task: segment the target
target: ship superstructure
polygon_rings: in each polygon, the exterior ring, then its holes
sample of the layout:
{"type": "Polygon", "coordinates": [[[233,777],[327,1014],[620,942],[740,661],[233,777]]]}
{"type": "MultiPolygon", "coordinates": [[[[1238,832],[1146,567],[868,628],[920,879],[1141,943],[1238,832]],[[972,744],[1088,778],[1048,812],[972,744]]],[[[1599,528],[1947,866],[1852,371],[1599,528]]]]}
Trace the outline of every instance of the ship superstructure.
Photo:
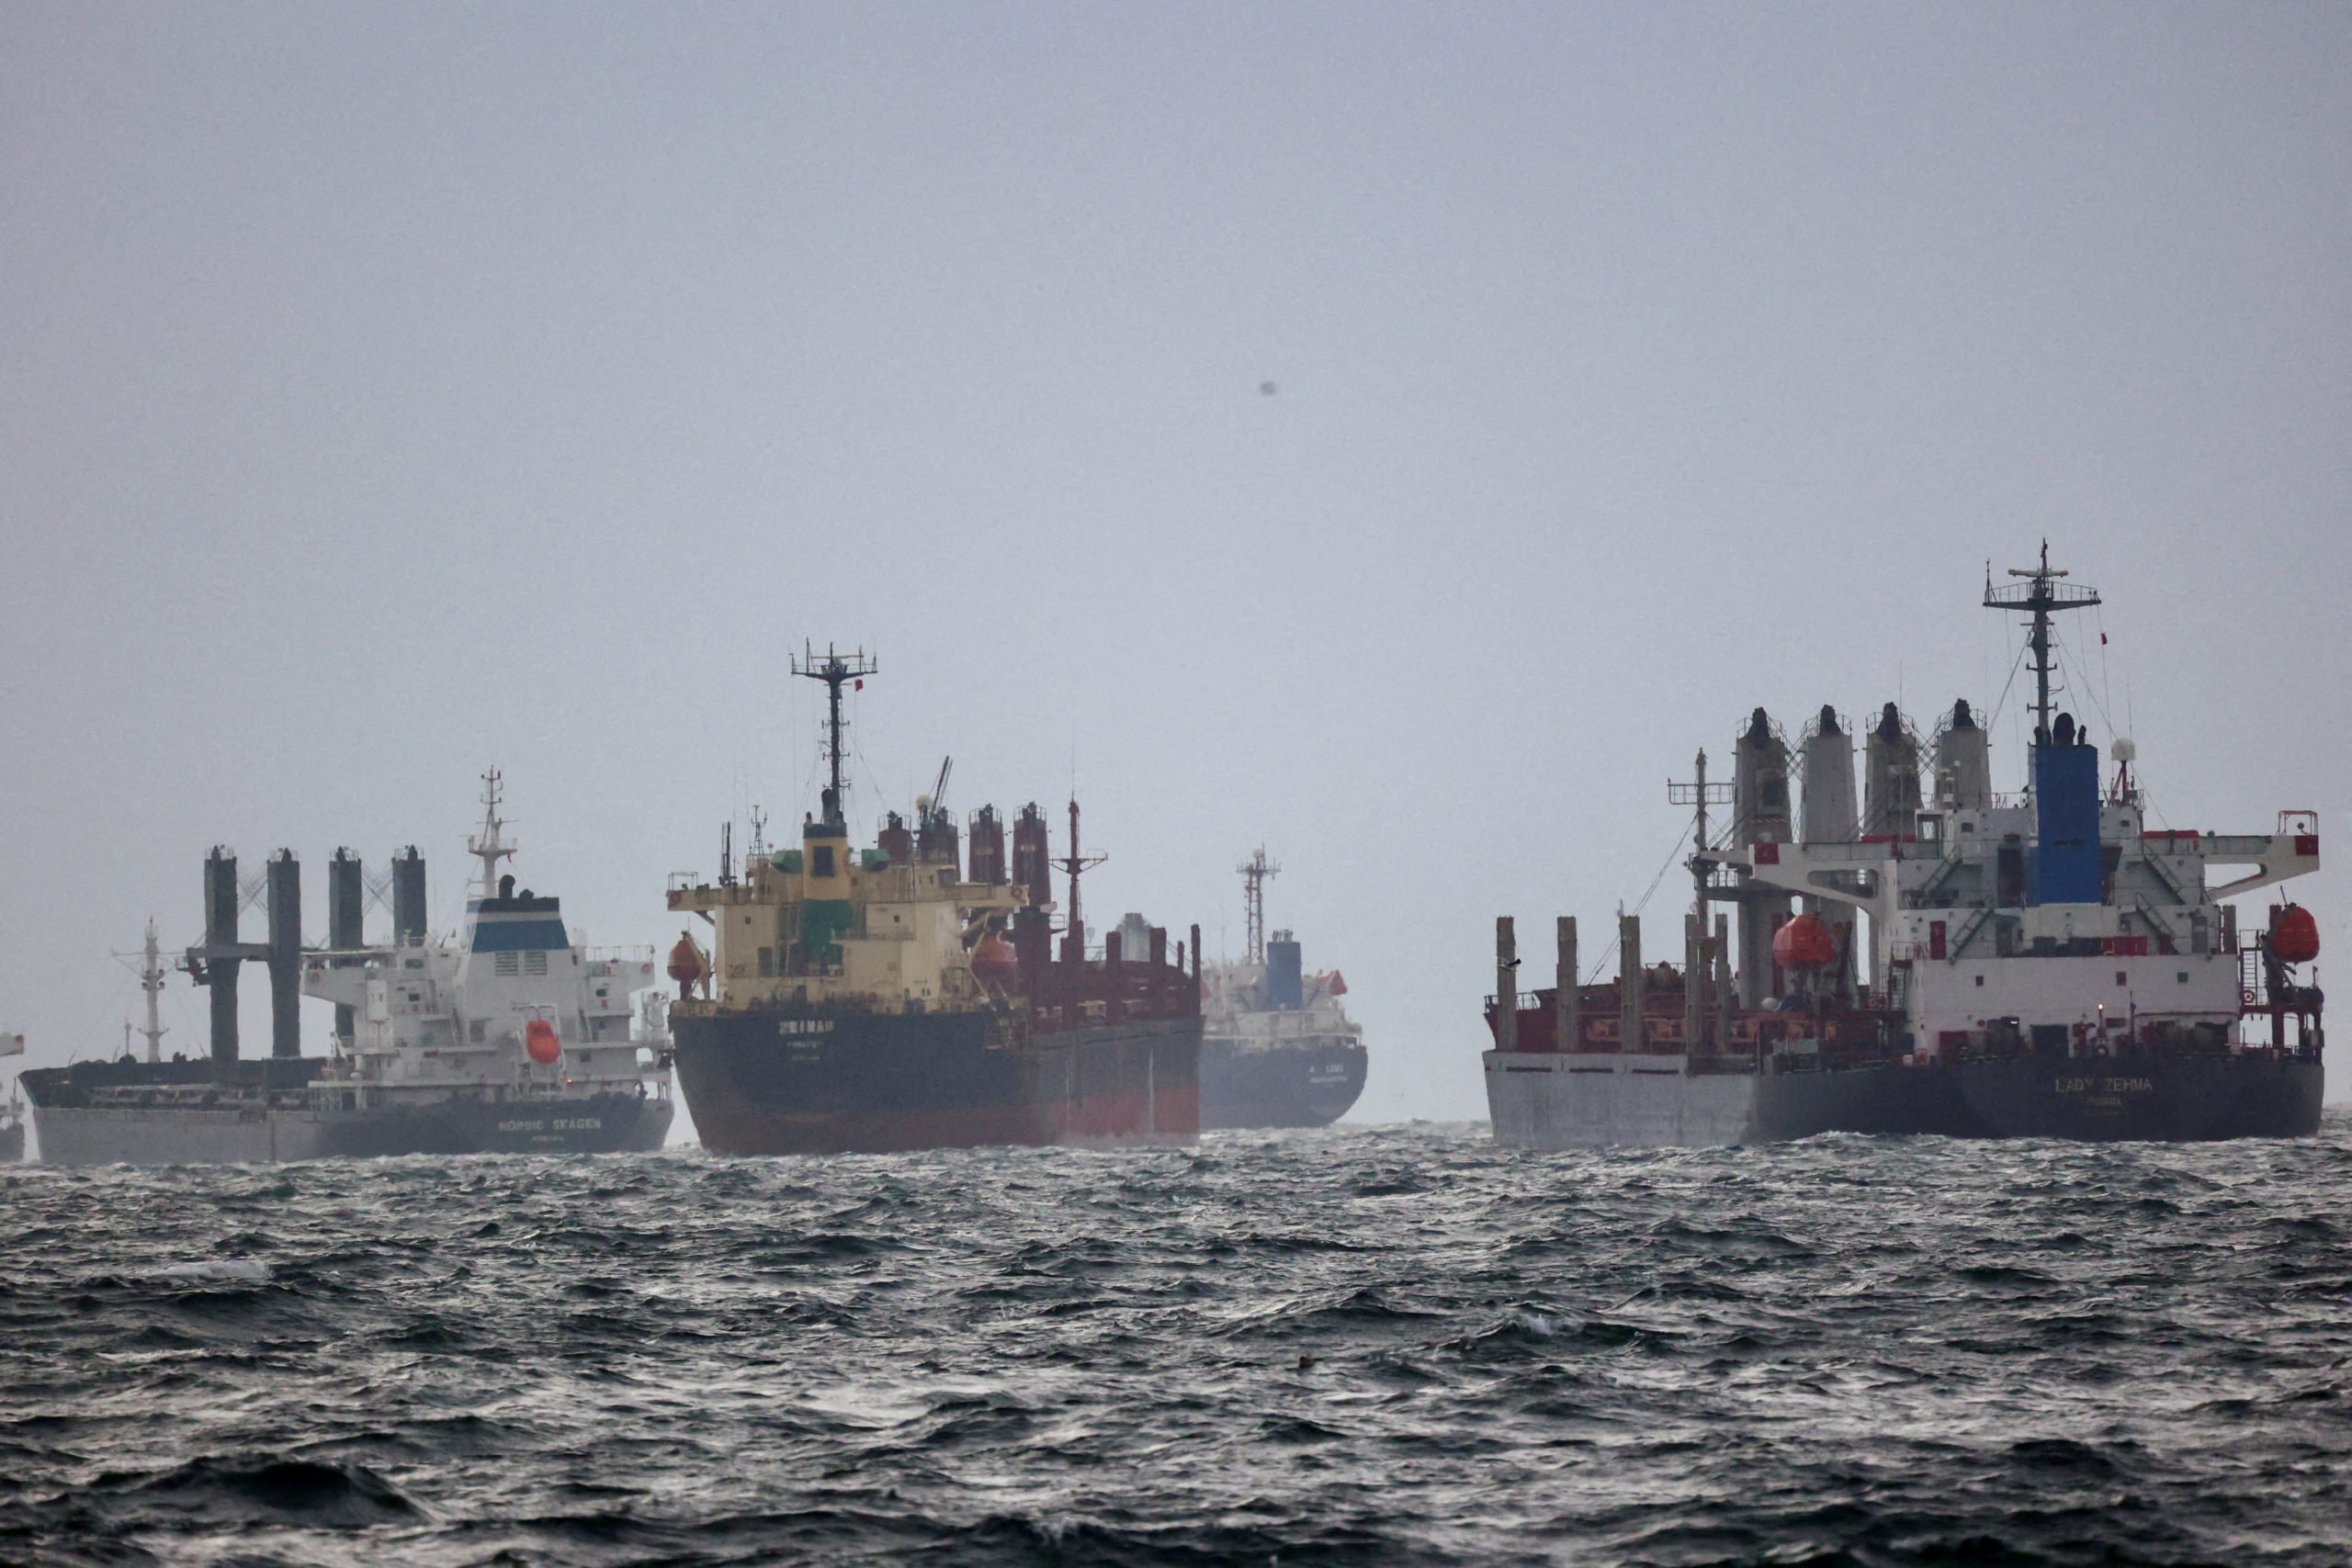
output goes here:
{"type": "Polygon", "coordinates": [[[1034,803],[1009,824],[986,807],[970,822],[968,866],[944,797],[948,770],[910,823],[891,813],[870,847],[852,844],[847,820],[842,686],[877,673],[871,656],[809,650],[795,670],[827,687],[826,784],[796,847],[756,855],[740,871],[723,864],[718,881],[673,885],[668,906],[706,922],[681,934],[669,970],[685,993],[670,1011],[681,1087],[705,1145],[724,1154],[836,1153],[1001,1144],[1125,1144],[1190,1140],[1199,1130],[1198,931],[1171,952],[1166,931],[1136,919],[1091,948],[1080,901],[1081,874],[1102,860],[1080,852],[1079,805],[1069,805],[1069,853],[1052,857],[1046,817],[1034,803]],[[1068,906],[1057,910],[1051,894],[1054,870],[1067,874],[1068,906]]]}
{"type": "Polygon", "coordinates": [[[1367,1057],[1359,1025],[1348,1019],[1341,1002],[1347,985],[1338,971],[1307,972],[1300,944],[1289,930],[1265,931],[1264,885],[1281,870],[1261,846],[1239,868],[1245,889],[1246,955],[1238,962],[1210,964],[1204,968],[1201,1089],[1204,1129],[1328,1126],[1353,1106],[1365,1082],[1367,1057]]]}
{"type": "Polygon", "coordinates": [[[329,942],[322,949],[300,945],[300,868],[289,852],[271,858],[263,886],[271,929],[265,943],[243,943],[236,930],[242,896],[234,856],[218,848],[206,863],[208,937],[184,962],[213,998],[210,1058],[160,1061],[154,1000],[163,978],[151,927],[143,984],[149,994],[149,1055],[25,1073],[42,1161],[60,1164],[241,1162],[421,1153],[591,1152],[658,1149],[673,1119],[666,1060],[631,1036],[638,995],[655,980],[651,949],[597,951],[571,944],[558,898],[518,890],[499,864],[515,853],[499,813],[502,780],[494,769],[485,778],[483,829],[469,842],[483,869],[454,941],[427,935],[424,861],[412,846],[391,862],[392,937],[381,947],[362,943],[365,882],[359,860],[340,850],[329,866],[329,942]],[[243,1060],[237,1033],[236,966],[256,958],[266,965],[272,984],[273,1050],[266,1059],[243,1060]],[[302,1056],[295,1025],[302,995],[335,1003],[335,1032],[328,1056],[302,1056]]]}
{"type": "Polygon", "coordinates": [[[2233,900],[2318,869],[2316,814],[2282,810],[2271,833],[2219,834],[2152,826],[2129,739],[2114,739],[2109,777],[2086,729],[2053,704],[2054,619],[2099,599],[2043,559],[1985,593],[1986,607],[2026,616],[2034,692],[2027,789],[2016,796],[1993,791],[1989,734],[1962,700],[1923,739],[1890,703],[1862,730],[1860,801],[1854,787],[1855,725],[1825,707],[1792,747],[1761,708],[1738,731],[1730,784],[1708,782],[1705,753],[1673,798],[1694,808],[1693,912],[1684,919],[1681,962],[1644,968],[1639,917],[1620,917],[1616,982],[1585,984],[1573,918],[1558,926],[1558,983],[1530,997],[1518,992],[1516,931],[1507,919],[1498,926],[1498,996],[1485,1071],[1497,1139],[1531,1147],[1738,1142],[1831,1131],[2178,1140],[2315,1132],[2324,1085],[2316,924],[2298,905],[2272,905],[2260,931],[2242,931],[2233,900]],[[1713,807],[1732,808],[1727,829],[1713,831],[1713,807]]]}

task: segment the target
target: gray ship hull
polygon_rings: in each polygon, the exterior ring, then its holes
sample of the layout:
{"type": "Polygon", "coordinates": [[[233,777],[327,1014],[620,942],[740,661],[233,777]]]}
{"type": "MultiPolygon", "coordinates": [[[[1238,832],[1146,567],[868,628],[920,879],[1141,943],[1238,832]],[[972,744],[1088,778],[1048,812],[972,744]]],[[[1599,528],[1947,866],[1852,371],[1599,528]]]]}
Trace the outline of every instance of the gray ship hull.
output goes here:
{"type": "Polygon", "coordinates": [[[1203,1042],[1200,1072],[1202,1129],[1321,1127],[1335,1122],[1357,1101],[1365,1082],[1368,1052],[1361,1043],[1346,1037],[1310,1038],[1271,1045],[1250,1045],[1230,1037],[1211,1036],[1203,1042]]]}
{"type": "Polygon", "coordinates": [[[673,1115],[673,1102],[661,1096],[607,1093],[560,1098],[494,1100],[465,1097],[359,1110],[321,1110],[293,1087],[313,1076],[290,1061],[271,1063],[267,1079],[254,1076],[195,1095],[157,1096],[178,1103],[93,1104],[93,1089],[137,1089],[141,1078],[154,1077],[156,1087],[183,1090],[203,1085],[209,1064],[91,1064],[24,1075],[40,1163],[57,1165],[269,1163],[322,1158],[469,1154],[649,1152],[662,1146],[673,1115]]]}

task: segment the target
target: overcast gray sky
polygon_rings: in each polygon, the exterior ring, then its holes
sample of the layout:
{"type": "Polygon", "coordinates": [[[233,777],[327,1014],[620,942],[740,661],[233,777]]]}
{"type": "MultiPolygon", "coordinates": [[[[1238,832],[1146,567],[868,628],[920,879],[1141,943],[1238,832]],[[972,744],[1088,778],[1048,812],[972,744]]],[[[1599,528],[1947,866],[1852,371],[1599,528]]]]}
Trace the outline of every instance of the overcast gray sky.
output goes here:
{"type": "MultiPolygon", "coordinates": [[[[599,942],[662,942],[664,874],[714,865],[719,820],[758,800],[784,825],[808,804],[816,709],[786,664],[804,636],[880,650],[856,714],[860,818],[909,801],[952,752],[956,806],[1063,800],[1074,775],[1100,849],[1089,905],[1240,939],[1237,862],[1261,840],[1283,863],[1270,916],[1348,976],[1374,1064],[1359,1118],[1485,1116],[1477,1059],[1494,914],[1606,916],[1642,897],[1683,825],[1662,787],[1761,702],[1792,729],[1810,709],[1998,700],[2016,637],[1976,604],[1985,564],[2024,564],[2038,540],[2106,594],[2073,705],[2133,729],[2159,817],[2174,826],[2267,831],[2279,807],[2311,807],[2346,842],[2346,431],[2352,427],[2352,14],[2345,6],[98,6],[3,2],[0,6],[0,690],[8,784],[0,829],[0,1011],[41,1064],[116,1048],[137,988],[110,958],[153,913],[174,947],[197,939],[204,851],[298,849],[315,930],[331,850],[424,849],[438,921],[456,923],[478,773],[505,769],[528,882],[599,942]]],[[[2301,886],[2333,956],[2352,952],[2340,869],[2301,886]]],[[[202,1048],[202,998],[175,981],[172,1046],[202,1048]]],[[[1994,754],[2005,784],[2022,772],[2012,693],[1994,754]]]]}

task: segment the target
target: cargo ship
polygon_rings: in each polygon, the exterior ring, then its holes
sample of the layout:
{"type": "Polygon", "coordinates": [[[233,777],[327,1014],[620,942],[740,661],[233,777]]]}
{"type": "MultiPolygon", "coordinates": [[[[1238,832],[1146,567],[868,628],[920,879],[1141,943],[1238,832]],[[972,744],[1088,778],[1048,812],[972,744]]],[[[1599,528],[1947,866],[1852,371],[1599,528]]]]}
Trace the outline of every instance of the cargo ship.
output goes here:
{"type": "Polygon", "coordinates": [[[1204,1130],[1329,1126],[1356,1103],[1365,1082],[1367,1058],[1359,1025],[1348,1019],[1340,998],[1347,993],[1346,980],[1337,971],[1309,973],[1304,968],[1301,945],[1287,929],[1265,933],[1264,884],[1281,869],[1260,847],[1239,868],[1245,886],[1246,954],[1241,962],[1206,965],[1204,991],[1204,1023],[1201,1069],[1202,1124],[1204,1130]]]}
{"type": "Polygon", "coordinates": [[[1558,919],[1555,985],[1522,994],[1513,922],[1499,920],[1484,1074],[1496,1141],[1530,1148],[1749,1143],[1832,1132],[2172,1141],[2309,1135],[2318,1130],[2324,1086],[2318,929],[2308,909],[2280,901],[2249,931],[2230,901],[2319,869],[2317,814],[2281,810],[2272,833],[2224,834],[2153,826],[2128,738],[2112,739],[2110,778],[2086,727],[2053,707],[2057,617],[2100,604],[2098,593],[2050,566],[2046,543],[2038,566],[1985,584],[1984,607],[2024,616],[2034,696],[2025,791],[1994,792],[1987,727],[1959,701],[1926,739],[1888,703],[1863,737],[1862,809],[1856,811],[1853,726],[1826,706],[1791,747],[1762,708],[1739,729],[1730,784],[1708,782],[1703,750],[1692,783],[1670,785],[1670,800],[1693,807],[1693,908],[1683,922],[1681,963],[1644,966],[1639,915],[1620,916],[1614,983],[1581,974],[1575,919],[1558,919]],[[1709,810],[1729,806],[1728,829],[1712,833],[1709,810]]]}
{"type": "Polygon", "coordinates": [[[502,779],[494,769],[485,778],[483,829],[469,846],[482,863],[482,881],[454,942],[426,934],[424,862],[412,845],[389,868],[393,931],[387,946],[362,944],[365,884],[359,859],[340,850],[329,865],[329,945],[302,947],[300,864],[289,851],[272,856],[256,891],[266,902],[267,941],[243,943],[237,930],[244,896],[233,853],[217,847],[205,863],[206,942],[186,953],[184,968],[210,995],[209,1057],[162,1059],[156,999],[166,980],[151,924],[141,980],[148,996],[147,1054],[23,1072],[40,1161],[58,1165],[254,1163],[339,1156],[641,1151],[660,1148],[673,1119],[666,1060],[632,1035],[633,996],[654,983],[652,949],[599,952],[571,945],[557,898],[522,890],[498,866],[515,852],[499,814],[502,779]],[[264,964],[271,985],[272,1055],[243,1060],[238,1030],[238,969],[248,960],[264,964]],[[305,994],[336,1004],[332,1054],[301,1055],[298,1005],[305,994]]]}
{"type": "Polygon", "coordinates": [[[1133,917],[1091,950],[1080,905],[1080,874],[1103,858],[1081,853],[1078,804],[1069,806],[1069,854],[1053,860],[1046,818],[1033,802],[1008,825],[989,807],[971,819],[967,864],[961,826],[944,804],[947,768],[910,822],[891,813],[870,848],[849,841],[842,688],[878,672],[871,655],[808,649],[793,671],[825,685],[827,783],[795,846],[771,852],[757,840],[739,875],[723,839],[718,878],[670,888],[669,908],[705,921],[707,948],[690,925],[672,952],[668,972],[683,992],[669,1015],[680,1087],[706,1148],[728,1156],[888,1152],[992,1145],[1116,1145],[1191,1142],[1199,1132],[1201,1022],[1198,928],[1171,952],[1167,931],[1133,917]],[[1066,909],[1051,899],[1056,867],[1068,876],[1066,909]]]}

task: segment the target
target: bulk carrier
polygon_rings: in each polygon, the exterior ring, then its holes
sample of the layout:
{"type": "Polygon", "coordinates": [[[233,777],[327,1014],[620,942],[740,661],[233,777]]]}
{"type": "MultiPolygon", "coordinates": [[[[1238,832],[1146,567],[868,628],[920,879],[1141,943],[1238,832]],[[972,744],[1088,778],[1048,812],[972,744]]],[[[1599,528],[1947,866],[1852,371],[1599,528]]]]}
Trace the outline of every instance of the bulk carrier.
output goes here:
{"type": "Polygon", "coordinates": [[[517,890],[498,865],[516,852],[503,837],[499,773],[485,775],[483,830],[469,845],[482,863],[482,883],[454,943],[426,935],[424,862],[412,846],[390,863],[391,942],[382,948],[362,945],[365,882],[359,860],[340,850],[329,865],[329,945],[302,947],[300,865],[289,851],[272,857],[255,892],[266,900],[269,935],[263,944],[240,942],[237,924],[245,897],[233,854],[217,847],[205,864],[207,941],[187,952],[183,966],[210,994],[210,1057],[163,1061],[157,999],[166,978],[151,923],[141,979],[148,997],[147,1055],[23,1072],[40,1161],[59,1165],[230,1163],[424,1154],[648,1151],[662,1146],[673,1115],[659,1042],[632,1039],[633,997],[654,980],[650,949],[604,953],[571,945],[557,898],[517,890]],[[272,1055],[240,1058],[237,971],[248,960],[264,964],[271,985],[272,1055]],[[334,1049],[325,1057],[300,1054],[299,999],[306,995],[335,1003],[334,1049]]]}
{"type": "Polygon", "coordinates": [[[1338,971],[1309,973],[1304,969],[1301,946],[1289,930],[1265,934],[1264,883],[1281,869],[1260,847],[1238,869],[1244,880],[1247,947],[1242,962],[1207,965],[1204,990],[1204,1029],[1201,1070],[1203,1129],[1316,1127],[1330,1124],[1354,1105],[1365,1083],[1367,1057],[1359,1025],[1348,1019],[1340,999],[1348,989],[1338,971]]]}
{"type": "Polygon", "coordinates": [[[1856,812],[1852,726],[1825,707],[1793,748],[1802,811],[1791,814],[1792,749],[1759,708],[1737,736],[1732,784],[1708,784],[1704,751],[1693,784],[1670,786],[1671,798],[1694,807],[1694,910],[1684,921],[1681,964],[1644,967],[1639,916],[1620,917],[1615,983],[1580,983],[1576,920],[1559,920],[1555,987],[1521,994],[1513,922],[1498,921],[1497,997],[1488,998],[1485,1077],[1497,1142],[1532,1148],[1744,1143],[1833,1132],[2185,1141],[2313,1134],[2324,1088],[2317,927],[2305,908],[2274,904],[2259,931],[2242,931],[2232,899],[2317,870],[2321,861],[2316,814],[2282,810],[2271,834],[2222,834],[2150,826],[2129,739],[2114,739],[2112,778],[2102,784],[2099,752],[2071,716],[2053,712],[2054,619],[2101,602],[2049,564],[2046,544],[2039,565],[1984,592],[1986,608],[2025,615],[2035,692],[2028,788],[2017,797],[1993,792],[1988,735],[1964,701],[1923,741],[1890,703],[1865,736],[1862,809],[1856,812]],[[1711,836],[1709,809],[1732,807],[1729,831],[1711,836]]]}
{"type": "Polygon", "coordinates": [[[870,849],[852,846],[845,816],[843,687],[877,672],[870,655],[808,651],[793,671],[826,686],[829,780],[795,847],[770,852],[758,841],[739,876],[724,846],[718,881],[673,886],[668,907],[707,922],[708,951],[689,928],[673,950],[669,971],[684,993],[670,1011],[680,1087],[706,1148],[725,1155],[833,1154],[994,1145],[1119,1145],[1190,1142],[1199,1131],[1201,1024],[1198,926],[1171,956],[1167,931],[1131,917],[1091,952],[1080,903],[1080,874],[1101,860],[1080,853],[1079,806],[1069,804],[1068,856],[1051,859],[1046,819],[1033,803],[1012,821],[1010,863],[1003,819],[986,807],[970,822],[968,868],[941,786],[918,802],[913,826],[891,814],[870,849]],[[1057,865],[1068,874],[1069,900],[1057,931],[1050,874],[1057,865]]]}

